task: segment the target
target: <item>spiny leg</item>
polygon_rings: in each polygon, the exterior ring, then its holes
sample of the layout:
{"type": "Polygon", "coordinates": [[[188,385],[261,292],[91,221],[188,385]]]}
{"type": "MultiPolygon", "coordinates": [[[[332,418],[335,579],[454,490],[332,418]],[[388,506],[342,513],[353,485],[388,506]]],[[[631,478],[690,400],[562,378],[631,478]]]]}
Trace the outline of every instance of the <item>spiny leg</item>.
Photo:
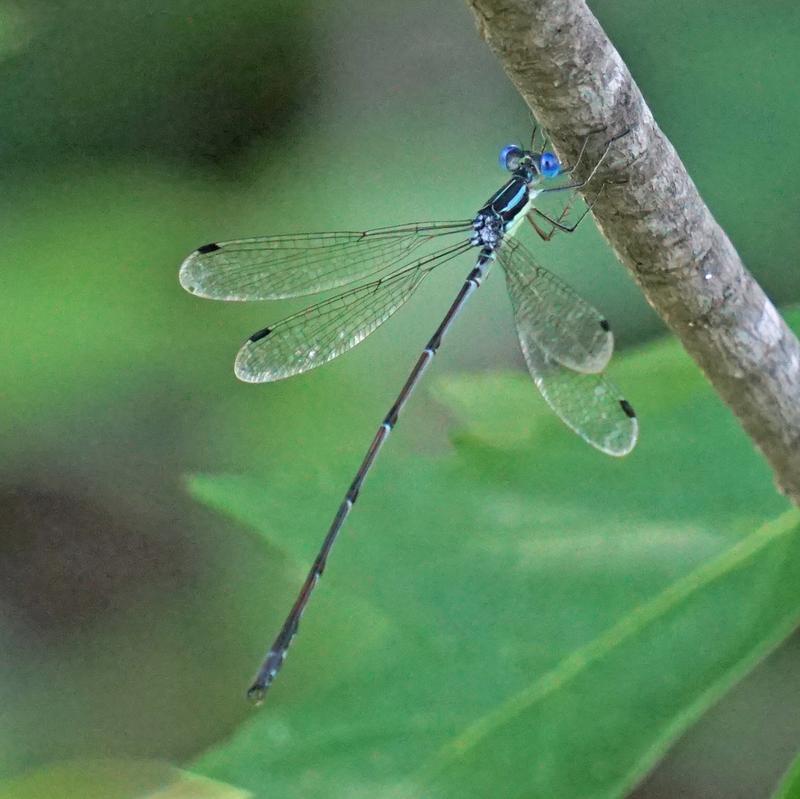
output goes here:
{"type": "Polygon", "coordinates": [[[568,175],[573,173],[579,166],[584,156],[588,142],[592,134],[591,133],[585,137],[578,156],[574,165],[562,167],[560,174],[568,175]]]}
{"type": "MultiPolygon", "coordinates": [[[[561,186],[541,189],[539,193],[545,193],[583,188],[593,179],[598,170],[610,151],[614,143],[628,134],[631,130],[627,128],[624,132],[610,139],[607,143],[599,159],[589,174],[584,180],[561,186]]],[[[585,148],[586,139],[582,148],[582,153],[585,148]]],[[[574,167],[568,171],[574,171],[574,167]]]]}
{"type": "Polygon", "coordinates": [[[539,153],[545,152],[550,142],[550,138],[548,133],[542,128],[542,141],[541,146],[539,149],[539,153]]]}
{"type": "Polygon", "coordinates": [[[574,194],[564,206],[556,221],[534,207],[527,213],[527,218],[537,234],[543,241],[549,241],[557,230],[564,226],[559,224],[569,212],[574,198],[574,194]],[[534,215],[534,211],[539,216],[547,220],[551,225],[550,231],[546,232],[540,227],[534,215]]]}
{"type": "MultiPolygon", "coordinates": [[[[527,217],[539,237],[548,242],[557,230],[568,233],[574,232],[595,204],[606,187],[607,182],[603,183],[594,198],[588,203],[587,207],[573,225],[565,225],[563,222],[570,210],[578,189],[584,187],[592,180],[614,143],[628,134],[629,129],[607,141],[605,148],[598,161],[585,180],[557,187],[543,189],[540,193],[568,190],[572,190],[573,194],[562,209],[558,217],[554,218],[537,208],[532,208],[527,217]],[[545,232],[536,221],[537,216],[547,221],[551,226],[549,231],[545,232]]],[[[579,166],[584,156],[588,141],[592,134],[600,131],[592,131],[584,140],[577,160],[574,166],[565,168],[562,173],[570,174],[579,166]]]]}
{"type": "Polygon", "coordinates": [[[577,194],[574,193],[564,206],[558,217],[553,218],[536,207],[531,208],[527,215],[528,220],[542,240],[549,241],[557,230],[566,233],[571,233],[575,231],[579,225],[591,210],[604,190],[607,184],[604,183],[591,201],[587,204],[586,208],[573,225],[566,225],[562,222],[568,214],[577,194]],[[536,220],[537,216],[547,221],[551,226],[548,232],[542,230],[536,220]]]}

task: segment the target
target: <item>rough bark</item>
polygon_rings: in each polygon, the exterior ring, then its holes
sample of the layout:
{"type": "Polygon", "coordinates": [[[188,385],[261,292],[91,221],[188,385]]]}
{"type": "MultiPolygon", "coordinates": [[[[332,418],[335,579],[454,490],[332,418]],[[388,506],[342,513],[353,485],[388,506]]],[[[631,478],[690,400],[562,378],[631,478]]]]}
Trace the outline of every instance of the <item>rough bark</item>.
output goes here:
{"type": "Polygon", "coordinates": [[[660,130],[624,62],[583,0],[468,0],[482,35],[550,137],[562,159],[573,164],[589,134],[584,163],[587,167],[597,161],[607,140],[629,129],[629,133],[613,145],[586,194],[590,198],[599,185],[606,184],[593,209],[597,224],[650,303],[682,342],[773,468],[778,487],[800,505],[800,344],[740,259],[731,242],[708,210],[672,145],[660,130]]]}

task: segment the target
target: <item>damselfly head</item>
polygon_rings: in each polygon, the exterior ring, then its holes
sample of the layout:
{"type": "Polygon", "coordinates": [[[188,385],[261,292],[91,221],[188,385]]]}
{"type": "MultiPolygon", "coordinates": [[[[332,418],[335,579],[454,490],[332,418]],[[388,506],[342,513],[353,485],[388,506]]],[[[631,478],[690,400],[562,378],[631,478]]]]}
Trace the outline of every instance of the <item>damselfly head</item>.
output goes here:
{"type": "Polygon", "coordinates": [[[505,169],[513,173],[530,162],[531,153],[514,144],[509,144],[502,148],[499,155],[499,161],[501,168],[505,169]]]}
{"type": "Polygon", "coordinates": [[[561,170],[561,164],[558,158],[553,152],[545,151],[538,153],[529,150],[525,150],[516,144],[509,144],[500,151],[499,160],[501,167],[513,173],[519,173],[524,172],[529,183],[534,181],[537,177],[550,178],[558,176],[561,170]]]}
{"type": "Polygon", "coordinates": [[[561,164],[557,156],[553,153],[548,151],[543,151],[540,155],[534,156],[539,173],[546,178],[552,178],[559,175],[561,168],[561,164]]]}

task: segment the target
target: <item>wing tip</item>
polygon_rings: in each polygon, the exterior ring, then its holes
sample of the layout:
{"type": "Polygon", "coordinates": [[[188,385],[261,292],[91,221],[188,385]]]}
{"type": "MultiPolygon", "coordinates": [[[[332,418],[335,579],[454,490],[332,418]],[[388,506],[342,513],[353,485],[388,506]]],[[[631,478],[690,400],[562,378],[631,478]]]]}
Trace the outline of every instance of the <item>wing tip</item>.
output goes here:
{"type": "Polygon", "coordinates": [[[601,437],[588,436],[583,433],[567,420],[562,418],[572,429],[594,448],[606,455],[617,458],[621,458],[630,454],[637,444],[639,431],[638,419],[633,408],[629,402],[623,398],[619,398],[618,403],[625,415],[628,425],[624,428],[617,427],[614,433],[601,437]]]}
{"type": "Polygon", "coordinates": [[[203,263],[202,256],[215,252],[222,249],[218,243],[210,243],[197,248],[184,259],[179,268],[179,282],[184,290],[199,297],[212,298],[217,298],[209,294],[203,284],[203,279],[207,276],[206,269],[207,265],[203,263]]]}
{"type": "Polygon", "coordinates": [[[197,271],[196,267],[197,263],[197,254],[201,251],[195,250],[183,260],[179,268],[179,283],[183,289],[192,294],[199,296],[203,296],[202,289],[198,281],[197,271]]]}
{"type": "Polygon", "coordinates": [[[611,449],[604,450],[608,454],[615,457],[625,457],[634,449],[638,440],[639,426],[638,419],[634,410],[630,403],[623,398],[619,398],[619,404],[621,408],[630,422],[630,433],[624,446],[611,449]]]}
{"type": "Polygon", "coordinates": [[[236,378],[243,382],[252,384],[266,382],[269,378],[253,373],[247,365],[246,360],[247,349],[245,345],[240,351],[236,358],[234,365],[234,371],[236,378]]]}
{"type": "Polygon", "coordinates": [[[242,346],[237,354],[234,364],[234,371],[236,376],[240,381],[248,383],[257,383],[268,382],[270,379],[269,373],[253,372],[250,363],[251,349],[251,345],[267,337],[271,332],[271,328],[265,327],[252,335],[242,346]]]}
{"type": "Polygon", "coordinates": [[[254,370],[252,361],[253,355],[252,345],[265,337],[271,331],[269,327],[252,335],[241,347],[235,359],[234,366],[234,373],[239,380],[246,383],[256,384],[273,381],[280,378],[270,373],[268,369],[262,368],[256,371],[254,370]]]}

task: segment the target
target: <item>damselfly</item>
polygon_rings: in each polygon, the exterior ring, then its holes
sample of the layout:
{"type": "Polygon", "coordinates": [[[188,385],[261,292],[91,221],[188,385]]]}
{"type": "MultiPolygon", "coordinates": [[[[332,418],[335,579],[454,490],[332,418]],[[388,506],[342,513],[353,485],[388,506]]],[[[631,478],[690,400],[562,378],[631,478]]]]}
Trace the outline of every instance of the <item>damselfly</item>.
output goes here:
{"type": "Polygon", "coordinates": [[[368,278],[364,283],[311,306],[253,334],[240,349],[234,366],[238,378],[250,382],[276,381],[318,367],[357,345],[400,308],[436,268],[471,250],[477,250],[476,261],[457,296],[418,359],[397,398],[378,429],[350,485],[295,602],[247,693],[252,700],[260,701],[280,669],[309,598],[326,565],[330,551],[387,436],[459,311],[486,277],[495,259],[504,271],[522,351],[537,388],[559,417],[589,444],[610,455],[623,456],[634,447],[639,427],[632,407],[602,373],[613,350],[613,338],[605,318],[554,275],[538,265],[529,250],[511,236],[526,216],[544,240],[556,230],[575,230],[563,223],[564,214],[554,219],[532,205],[539,193],[579,189],[593,177],[612,142],[585,181],[545,187],[547,180],[572,172],[545,145],[535,149],[535,131],[529,151],[513,144],[500,151],[500,164],[513,175],[469,220],[417,223],[364,231],[269,236],[212,243],[199,248],[185,259],[180,269],[181,286],[200,297],[225,300],[271,300],[314,294],[368,278]],[[542,218],[552,224],[548,233],[540,227],[542,218]],[[445,245],[422,255],[426,245],[445,245]]]}

